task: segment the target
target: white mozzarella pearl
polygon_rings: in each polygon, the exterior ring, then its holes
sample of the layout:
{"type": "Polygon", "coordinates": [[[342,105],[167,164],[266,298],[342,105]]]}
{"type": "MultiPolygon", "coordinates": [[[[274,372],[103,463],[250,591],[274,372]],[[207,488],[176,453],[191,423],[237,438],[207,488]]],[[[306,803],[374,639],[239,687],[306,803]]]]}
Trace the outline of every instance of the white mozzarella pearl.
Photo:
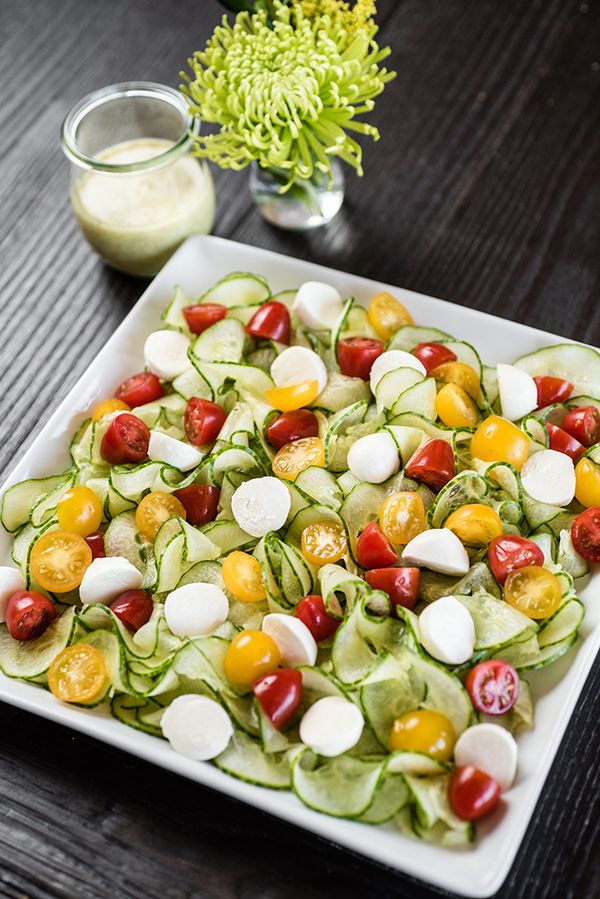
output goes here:
{"type": "Polygon", "coordinates": [[[508,790],[513,784],[516,774],[518,755],[518,748],[515,740],[508,730],[495,723],[481,723],[468,728],[459,736],[454,748],[455,763],[459,766],[472,765],[495,779],[503,791],[508,790]]]}
{"type": "Polygon", "coordinates": [[[174,699],[162,715],[161,726],[164,735],[176,752],[198,761],[206,761],[214,758],[225,750],[233,734],[233,727],[229,717],[221,705],[211,698],[197,694],[184,694],[174,699]]]}
{"type": "Polygon", "coordinates": [[[233,494],[231,502],[233,516],[240,527],[249,534],[255,537],[261,537],[270,531],[279,530],[284,524],[290,511],[291,503],[290,493],[282,481],[274,477],[253,478],[241,484],[233,494]]]}
{"type": "Polygon", "coordinates": [[[147,368],[160,378],[171,380],[191,366],[187,353],[191,342],[185,335],[178,331],[167,329],[152,332],[147,338],[144,345],[144,357],[147,368]]]}
{"type": "Polygon", "coordinates": [[[204,456],[193,446],[159,431],[151,430],[148,451],[148,457],[153,461],[163,462],[185,472],[190,470],[197,466],[204,456]]]}
{"type": "Polygon", "coordinates": [[[326,387],[328,377],[327,368],[319,355],[309,348],[298,346],[293,346],[286,349],[276,357],[271,366],[271,376],[277,387],[291,386],[306,381],[317,380],[319,393],[326,387]]]}
{"type": "Polygon", "coordinates": [[[211,635],[227,619],[229,608],[227,596],[216,584],[198,582],[185,585],[177,588],[168,595],[164,605],[165,617],[169,628],[176,636],[189,638],[211,635]]]}
{"type": "Polygon", "coordinates": [[[340,696],[328,696],[318,700],[310,707],[301,720],[299,731],[301,741],[307,745],[317,754],[328,757],[337,756],[350,749],[358,743],[362,733],[364,722],[360,709],[353,703],[340,696]]]}
{"type": "Polygon", "coordinates": [[[325,330],[333,328],[342,313],[344,304],[338,291],[332,286],[323,282],[309,281],[301,285],[293,302],[293,309],[304,325],[315,330],[325,330]]]}
{"type": "Polygon", "coordinates": [[[472,657],[475,644],[475,631],[473,619],[466,608],[453,596],[445,596],[429,604],[419,616],[419,633],[422,645],[437,660],[450,665],[462,664],[472,657]]]}
{"type": "Polygon", "coordinates": [[[423,364],[417,357],[410,353],[402,350],[390,350],[381,354],[374,362],[370,374],[370,382],[371,390],[374,394],[377,386],[383,376],[389,372],[399,368],[406,367],[414,369],[425,376],[427,372],[423,364]]]}
{"type": "Polygon", "coordinates": [[[5,622],[6,607],[9,599],[14,593],[26,590],[25,580],[17,569],[7,566],[0,566],[0,622],[5,622]]]}
{"type": "Polygon", "coordinates": [[[262,630],[272,638],[278,647],[283,663],[292,667],[305,666],[314,666],[317,656],[317,645],[309,629],[300,619],[293,616],[279,613],[272,613],[265,616],[262,623],[262,630]]]}
{"type": "Polygon", "coordinates": [[[131,590],[140,588],[142,583],[142,574],[130,561],[121,557],[95,558],[85,572],[79,589],[81,601],[84,605],[98,603],[109,604],[122,593],[131,590]]]}
{"type": "Polygon", "coordinates": [[[543,450],[532,455],[525,463],[521,471],[521,478],[524,489],[531,498],[539,502],[557,506],[566,506],[574,499],[576,483],[574,465],[570,457],[563,453],[552,450],[543,450]]]}
{"type": "Polygon", "coordinates": [[[463,544],[453,532],[446,528],[432,529],[421,532],[406,545],[402,554],[403,564],[420,566],[444,574],[460,576],[468,574],[470,566],[469,557],[463,544]]]}
{"type": "Polygon", "coordinates": [[[385,431],[364,436],[351,445],[348,455],[348,467],[350,471],[358,480],[375,484],[381,483],[396,473],[399,469],[399,460],[397,447],[391,435],[385,431]]]}
{"type": "Polygon", "coordinates": [[[497,370],[498,386],[502,415],[510,421],[517,421],[537,408],[537,388],[534,380],[528,373],[514,366],[506,364],[497,364],[497,370]]]}

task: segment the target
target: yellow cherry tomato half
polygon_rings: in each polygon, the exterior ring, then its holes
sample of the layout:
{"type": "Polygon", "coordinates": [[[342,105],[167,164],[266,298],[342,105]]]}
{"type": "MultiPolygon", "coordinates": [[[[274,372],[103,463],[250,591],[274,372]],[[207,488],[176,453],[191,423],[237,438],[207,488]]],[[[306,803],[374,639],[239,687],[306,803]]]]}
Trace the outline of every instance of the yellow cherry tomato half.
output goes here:
{"type": "Polygon", "coordinates": [[[301,547],[304,557],[311,563],[318,566],[336,562],[344,556],[347,550],[347,539],[345,529],[340,523],[333,521],[324,521],[311,524],[302,531],[301,540],[301,547]]]}
{"type": "Polygon", "coordinates": [[[373,297],[369,304],[367,312],[368,321],[380,337],[386,340],[393,336],[401,326],[415,323],[405,306],[388,292],[381,292],[373,297]]]}
{"type": "Polygon", "coordinates": [[[224,658],[224,671],[227,678],[232,684],[241,689],[249,688],[256,679],[274,670],[280,663],[280,653],[276,643],[269,635],[261,631],[251,629],[247,629],[239,632],[230,643],[224,658]]]}
{"type": "Polygon", "coordinates": [[[283,412],[294,411],[309,405],[317,398],[319,392],[317,380],[306,380],[293,385],[277,387],[269,389],[265,392],[265,397],[268,403],[274,408],[283,412]]]}
{"type": "Polygon", "coordinates": [[[63,530],[78,534],[84,538],[98,530],[102,519],[102,503],[96,493],[88,487],[83,485],[79,485],[67,490],[57,505],[57,517],[59,525],[63,530]]]}
{"type": "Polygon", "coordinates": [[[498,513],[493,509],[483,504],[466,504],[453,511],[443,525],[455,533],[462,543],[469,546],[487,546],[492,539],[503,534],[503,525],[498,513]]]}
{"type": "Polygon", "coordinates": [[[473,401],[465,390],[456,383],[446,383],[440,390],[436,397],[436,411],[441,421],[450,428],[470,428],[476,426],[479,416],[478,411],[473,401]]]}
{"type": "Polygon", "coordinates": [[[101,699],[108,686],[108,674],[102,653],[95,647],[86,643],[77,643],[63,649],[52,662],[48,670],[48,685],[54,696],[64,702],[83,704],[91,704],[101,699]]]}
{"type": "Polygon", "coordinates": [[[43,589],[56,593],[65,593],[75,589],[80,585],[86,570],[92,562],[92,550],[80,535],[62,530],[55,530],[42,535],[33,546],[30,555],[30,570],[33,581],[43,589]]]}
{"type": "Polygon", "coordinates": [[[545,618],[553,614],[559,607],[561,600],[561,587],[558,578],[544,567],[531,565],[516,569],[509,574],[504,586],[504,597],[506,602],[530,618],[535,619],[545,618]]]}
{"type": "Polygon", "coordinates": [[[516,470],[520,471],[529,455],[529,439],[516,425],[499,416],[491,415],[480,424],[472,438],[470,446],[472,456],[483,461],[489,462],[496,461],[510,463],[516,470]]]}
{"type": "Polygon", "coordinates": [[[325,454],[323,441],[317,437],[307,437],[284,445],[276,454],[272,463],[273,475],[293,482],[300,472],[306,468],[313,466],[324,467],[325,461],[325,454]]]}
{"type": "Polygon", "coordinates": [[[257,559],[250,554],[240,551],[231,551],[224,561],[221,570],[222,577],[226,587],[235,597],[243,602],[253,603],[266,599],[266,592],[263,581],[260,565],[257,559]]]}
{"type": "Polygon", "coordinates": [[[600,506],[600,467],[588,458],[582,458],[575,467],[576,486],[575,493],[576,499],[583,505],[589,508],[593,507],[600,506]]]}
{"type": "Polygon", "coordinates": [[[185,519],[187,513],[182,503],[172,494],[156,491],[148,494],[143,498],[137,507],[135,514],[135,520],[138,530],[150,541],[154,541],[159,530],[163,523],[173,517],[177,516],[185,519]]]}
{"type": "Polygon", "coordinates": [[[92,420],[99,421],[108,414],[118,411],[127,412],[125,411],[130,411],[130,406],[122,400],[115,398],[109,398],[99,403],[94,409],[92,415],[92,420]]]}
{"type": "Polygon", "coordinates": [[[379,518],[381,529],[388,540],[395,544],[402,545],[406,544],[426,528],[424,503],[419,493],[412,491],[404,491],[391,494],[383,503],[379,511],[379,518]]]}
{"type": "Polygon", "coordinates": [[[462,388],[467,394],[476,399],[480,392],[480,379],[478,373],[470,366],[464,363],[456,361],[452,361],[441,364],[430,371],[430,376],[435,378],[436,380],[454,384],[462,388]]]}
{"type": "Polygon", "coordinates": [[[447,761],[451,759],[456,738],[453,726],[448,718],[442,714],[431,710],[421,709],[405,713],[394,721],[389,741],[391,751],[402,750],[425,753],[441,761],[447,761]]]}

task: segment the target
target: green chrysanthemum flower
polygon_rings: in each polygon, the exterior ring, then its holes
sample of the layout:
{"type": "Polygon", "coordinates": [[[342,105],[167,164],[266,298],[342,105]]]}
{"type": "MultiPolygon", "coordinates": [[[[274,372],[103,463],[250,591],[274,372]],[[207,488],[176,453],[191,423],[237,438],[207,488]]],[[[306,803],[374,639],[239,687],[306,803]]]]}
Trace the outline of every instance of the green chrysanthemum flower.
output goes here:
{"type": "Polygon", "coordinates": [[[188,83],[182,89],[189,95],[191,111],[203,121],[220,126],[218,132],[198,137],[195,152],[224,168],[240,170],[256,159],[261,167],[285,170],[288,177],[287,188],[297,179],[308,180],[314,175],[315,167],[328,174],[332,155],[340,157],[362,174],[362,149],[348,132],[367,135],[377,140],[380,134],[374,126],[356,120],[357,116],[372,111],[375,98],[395,75],[378,65],[390,53],[389,48],[380,49],[373,39],[377,29],[359,29],[351,38],[343,25],[326,15],[309,20],[298,3],[288,7],[277,3],[275,19],[269,25],[266,12],[239,13],[231,26],[224,17],[222,25],[216,28],[204,51],[197,52],[189,62],[194,78],[181,73],[188,83]]]}

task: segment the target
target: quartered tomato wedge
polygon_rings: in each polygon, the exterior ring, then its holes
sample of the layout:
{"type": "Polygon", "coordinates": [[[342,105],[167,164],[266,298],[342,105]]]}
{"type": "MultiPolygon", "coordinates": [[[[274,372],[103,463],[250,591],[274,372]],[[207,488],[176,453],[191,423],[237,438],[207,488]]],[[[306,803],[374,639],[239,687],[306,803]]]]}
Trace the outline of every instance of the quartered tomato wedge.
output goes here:
{"type": "Polygon", "coordinates": [[[290,344],[291,334],[291,323],[290,314],[285,304],[275,301],[270,301],[259,307],[246,326],[247,333],[257,338],[269,339],[286,344],[290,344]]]}
{"type": "Polygon", "coordinates": [[[115,392],[115,397],[127,404],[128,408],[134,408],[157,400],[164,396],[165,391],[156,375],[152,372],[146,371],[132,376],[126,380],[119,386],[115,392]]]}
{"type": "Polygon", "coordinates": [[[252,684],[253,691],[263,710],[277,730],[283,730],[291,721],[299,707],[302,695],[302,674],[298,669],[282,668],[262,676],[252,684]]]}
{"type": "Polygon", "coordinates": [[[410,478],[424,484],[437,493],[455,474],[455,462],[451,444],[444,439],[436,438],[429,441],[413,455],[405,469],[405,474],[410,478]]]}
{"type": "Polygon", "coordinates": [[[323,598],[318,595],[307,595],[296,605],[294,614],[304,623],[311,633],[316,642],[318,643],[331,637],[337,630],[341,622],[328,614],[323,598]]]}
{"type": "Polygon", "coordinates": [[[506,662],[496,659],[490,659],[474,666],[468,674],[465,685],[474,706],[480,712],[490,715],[501,715],[509,711],[517,701],[519,693],[519,676],[513,666],[506,662]]]}
{"type": "Polygon", "coordinates": [[[371,369],[376,359],[383,353],[385,346],[383,341],[364,337],[353,337],[339,340],[337,346],[337,356],[341,373],[347,376],[369,380],[371,369]]]}
{"type": "Polygon", "coordinates": [[[43,589],[53,593],[66,593],[79,587],[86,570],[92,562],[92,550],[79,534],[60,530],[44,533],[33,545],[30,555],[30,570],[33,581],[43,589]]]}
{"type": "Polygon", "coordinates": [[[600,413],[595,406],[591,406],[579,407],[572,409],[566,414],[561,423],[561,428],[577,440],[585,447],[589,447],[600,441],[600,413]]]}
{"type": "Polygon", "coordinates": [[[150,437],[149,429],[142,420],[129,413],[123,413],[112,420],[101,441],[100,453],[103,459],[112,465],[117,465],[142,462],[147,456],[150,437]]]}
{"type": "Polygon", "coordinates": [[[368,524],[358,537],[356,547],[357,559],[360,566],[364,569],[384,568],[395,563],[398,557],[387,538],[383,533],[377,523],[373,521],[368,524]]]}
{"type": "Polygon", "coordinates": [[[561,452],[567,455],[576,463],[585,452],[585,447],[577,440],[561,428],[547,422],[546,426],[549,437],[549,448],[558,452],[561,452]]]}
{"type": "Polygon", "coordinates": [[[587,509],[576,517],[571,528],[571,537],[575,550],[587,561],[591,563],[600,563],[600,507],[595,507],[587,509]]]}
{"type": "Polygon", "coordinates": [[[110,604],[110,608],[113,612],[129,630],[135,632],[141,627],[148,622],[152,614],[154,608],[154,604],[150,594],[146,591],[139,589],[133,589],[123,593],[110,604]]]}
{"type": "Polygon", "coordinates": [[[184,427],[186,435],[191,444],[198,446],[212,442],[216,439],[224,424],[227,416],[222,407],[211,401],[196,397],[191,397],[187,404],[184,416],[184,427]]]}
{"type": "Polygon", "coordinates": [[[532,541],[519,535],[504,534],[493,539],[488,545],[488,558],[493,575],[500,585],[504,584],[509,574],[513,571],[526,566],[537,565],[541,567],[544,563],[544,554],[540,547],[532,541]]]}
{"type": "Polygon", "coordinates": [[[460,820],[471,821],[476,820],[490,813],[497,805],[500,798],[500,788],[496,780],[489,775],[472,766],[463,766],[455,769],[450,778],[448,788],[448,797],[451,808],[460,820]]]}
{"type": "Polygon", "coordinates": [[[20,591],[9,597],[5,613],[7,630],[15,640],[26,641],[40,637],[57,617],[55,606],[46,596],[35,591],[20,591]]]}
{"type": "Polygon", "coordinates": [[[413,608],[417,601],[420,583],[420,569],[411,567],[389,567],[369,570],[365,572],[365,579],[373,589],[381,590],[388,594],[393,608],[399,605],[409,609],[413,608]]]}
{"type": "Polygon", "coordinates": [[[442,344],[434,342],[423,342],[415,346],[411,352],[421,361],[428,373],[438,366],[448,362],[457,361],[457,356],[450,348],[442,344]]]}
{"type": "Polygon", "coordinates": [[[565,402],[573,392],[573,385],[569,382],[559,378],[548,376],[538,376],[533,378],[537,388],[538,408],[543,408],[553,404],[565,402]]]}
{"type": "Polygon", "coordinates": [[[281,449],[285,445],[304,438],[317,437],[319,432],[319,423],[315,414],[308,409],[300,409],[278,414],[271,420],[267,428],[266,434],[269,444],[277,450],[281,449]]]}
{"type": "Polygon", "coordinates": [[[216,303],[201,303],[199,304],[193,304],[183,308],[182,313],[190,330],[194,334],[199,334],[226,317],[227,313],[227,307],[216,303]]]}
{"type": "Polygon", "coordinates": [[[195,526],[201,526],[214,520],[217,514],[220,496],[220,488],[210,485],[193,484],[174,491],[172,495],[183,505],[186,513],[186,521],[195,526]]]}
{"type": "Polygon", "coordinates": [[[65,702],[83,704],[93,704],[103,697],[108,685],[108,676],[103,654],[95,647],[86,643],[76,643],[67,647],[56,656],[48,670],[48,685],[52,693],[59,699],[65,702]]]}

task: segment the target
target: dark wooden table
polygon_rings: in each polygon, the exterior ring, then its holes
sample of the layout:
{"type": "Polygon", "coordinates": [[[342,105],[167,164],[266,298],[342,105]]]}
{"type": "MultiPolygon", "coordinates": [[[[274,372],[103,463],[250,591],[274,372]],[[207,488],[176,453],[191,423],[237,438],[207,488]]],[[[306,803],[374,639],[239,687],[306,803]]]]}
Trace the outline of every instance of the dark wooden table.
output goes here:
{"type": "MultiPolygon", "coordinates": [[[[391,44],[398,77],[378,103],[374,119],[382,128],[382,141],[367,148],[365,179],[350,176],[345,210],[327,230],[306,236],[289,236],[265,226],[250,203],[243,174],[215,173],[220,204],[215,233],[412,288],[593,343],[600,341],[600,10],[598,2],[563,0],[380,0],[381,38],[391,44]]],[[[134,303],[145,284],[106,269],[85,246],[73,222],[68,201],[68,167],[59,148],[59,125],[68,108],[86,92],[112,82],[144,78],[174,85],[189,53],[203,44],[222,13],[210,0],[87,0],[2,0],[0,7],[0,68],[2,72],[0,191],[0,468],[6,471],[134,303]]],[[[33,716],[0,706],[0,896],[163,899],[207,897],[246,899],[380,899],[397,896],[425,899],[438,894],[258,812],[33,716]]],[[[600,895],[600,670],[597,666],[587,685],[510,876],[499,895],[506,899],[591,899],[600,895]]]]}

